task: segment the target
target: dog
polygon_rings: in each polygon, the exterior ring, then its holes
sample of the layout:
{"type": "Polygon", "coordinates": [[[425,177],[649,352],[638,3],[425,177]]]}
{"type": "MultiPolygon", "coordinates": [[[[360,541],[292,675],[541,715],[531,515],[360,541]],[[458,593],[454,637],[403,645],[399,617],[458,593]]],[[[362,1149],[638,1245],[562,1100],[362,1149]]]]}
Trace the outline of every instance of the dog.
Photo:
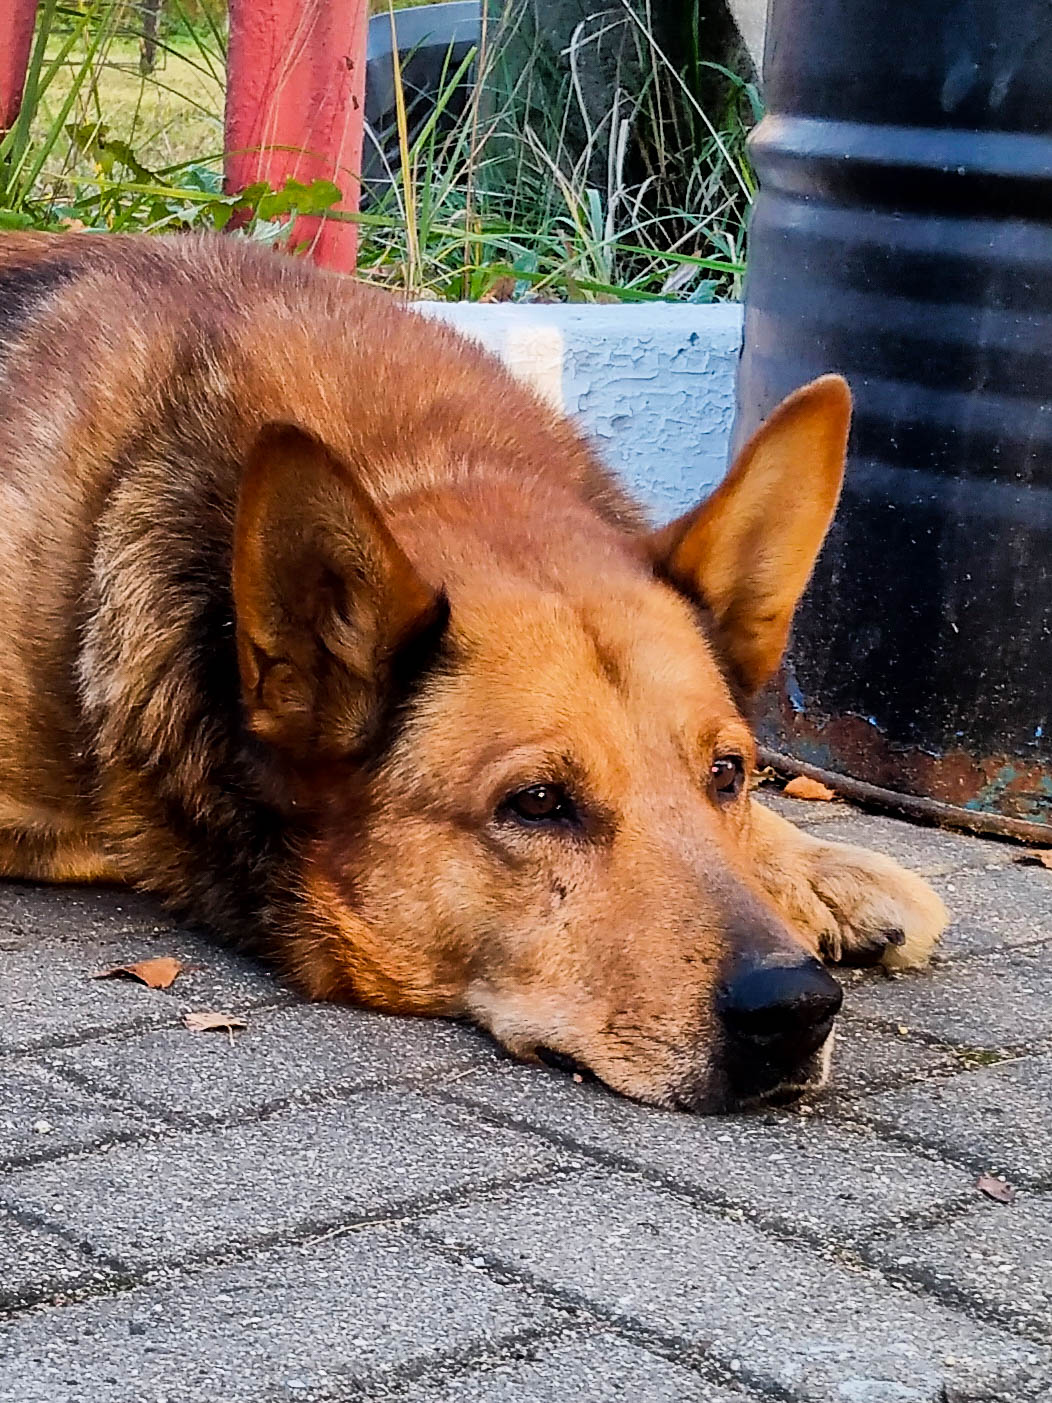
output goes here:
{"type": "Polygon", "coordinates": [[[924,965],[948,918],[936,894],[884,856],[815,839],[749,797],[756,750],[746,719],[749,701],[773,673],[839,494],[851,410],[846,382],[828,375],[793,393],[751,439],[714,495],[681,519],[654,531],[573,427],[473,344],[378,292],[234,238],[6,234],[0,241],[0,594],[5,622],[0,690],[0,875],[36,881],[129,883],[268,961],[304,995],[406,1014],[473,1019],[518,1057],[586,1071],[629,1098],[701,1113],[791,1099],[826,1079],[842,989],[821,962],[870,957],[898,970],[924,965]]]}

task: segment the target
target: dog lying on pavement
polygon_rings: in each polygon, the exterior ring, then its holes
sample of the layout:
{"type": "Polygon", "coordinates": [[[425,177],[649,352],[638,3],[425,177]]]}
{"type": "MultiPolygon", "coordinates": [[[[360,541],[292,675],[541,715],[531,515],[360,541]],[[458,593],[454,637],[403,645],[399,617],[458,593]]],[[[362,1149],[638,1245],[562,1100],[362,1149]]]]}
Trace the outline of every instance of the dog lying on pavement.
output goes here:
{"type": "Polygon", "coordinates": [[[748,700],[773,673],[838,497],[851,410],[846,383],[828,375],[791,395],[746,446],[718,491],[689,515],[654,532],[572,427],[473,345],[378,293],[231,239],[7,235],[0,239],[0,584],[5,622],[0,707],[0,874],[38,881],[131,883],[265,958],[306,995],[404,1013],[471,1017],[519,1057],[587,1069],[616,1090],[646,1102],[704,1112],[797,1095],[826,1079],[841,991],[819,961],[870,955],[899,970],[924,965],[947,920],[928,885],[883,856],[809,836],[748,797],[756,749],[746,720],[748,700]]]}

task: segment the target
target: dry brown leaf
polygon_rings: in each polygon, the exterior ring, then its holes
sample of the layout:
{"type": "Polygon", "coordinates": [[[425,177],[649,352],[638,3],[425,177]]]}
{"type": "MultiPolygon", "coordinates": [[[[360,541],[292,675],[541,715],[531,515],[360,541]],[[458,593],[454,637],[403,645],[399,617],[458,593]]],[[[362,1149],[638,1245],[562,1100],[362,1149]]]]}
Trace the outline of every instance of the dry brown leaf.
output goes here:
{"type": "Polygon", "coordinates": [[[1014,860],[1017,864],[1028,865],[1037,865],[1052,870],[1052,849],[1030,849],[1016,856],[1014,860]]]}
{"type": "Polygon", "coordinates": [[[801,775],[794,778],[785,786],[784,792],[786,796],[803,800],[821,802],[833,801],[836,797],[835,792],[825,785],[806,776],[801,775]]]}
{"type": "Polygon", "coordinates": [[[215,1031],[231,1031],[247,1029],[247,1022],[236,1015],[227,1012],[213,1011],[185,1012],[183,1019],[184,1025],[192,1032],[215,1031]]]}
{"type": "Polygon", "coordinates": [[[983,1174],[976,1181],[976,1188],[986,1196],[1000,1203],[1009,1204],[1013,1202],[1016,1196],[1014,1188],[1004,1180],[993,1175],[983,1174]]]}
{"type": "Polygon", "coordinates": [[[135,979],[152,989],[168,989],[185,967],[180,961],[173,957],[157,957],[131,964],[112,967],[96,973],[91,978],[98,979],[122,977],[135,979]]]}

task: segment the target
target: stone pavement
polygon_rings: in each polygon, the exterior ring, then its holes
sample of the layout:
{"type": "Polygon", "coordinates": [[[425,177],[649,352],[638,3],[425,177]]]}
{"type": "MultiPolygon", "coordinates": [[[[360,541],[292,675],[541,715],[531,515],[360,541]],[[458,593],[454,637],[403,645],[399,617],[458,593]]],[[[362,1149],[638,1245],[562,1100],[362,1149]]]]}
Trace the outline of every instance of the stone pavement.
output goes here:
{"type": "Polygon", "coordinates": [[[415,1403],[748,1403],[1048,1403],[1052,1398],[1052,872],[1013,864],[1013,848],[864,815],[840,805],[800,805],[776,796],[771,802],[830,836],[878,846],[932,877],[957,916],[937,968],[894,981],[872,972],[849,976],[834,1090],[802,1110],[703,1120],[645,1110],[554,1073],[514,1066],[468,1029],[301,1004],[263,971],[161,921],[148,901],[124,894],[0,885],[0,1401],[11,1403],[261,1403],[386,1399],[415,1403]],[[191,965],[167,992],[88,976],[108,965],[171,954],[191,965]],[[183,1010],[237,1010],[246,1030],[191,1034],[180,1021],[183,1010]],[[1002,1204],[976,1189],[981,1175],[1002,1175],[1016,1191],[1002,1204]]]}

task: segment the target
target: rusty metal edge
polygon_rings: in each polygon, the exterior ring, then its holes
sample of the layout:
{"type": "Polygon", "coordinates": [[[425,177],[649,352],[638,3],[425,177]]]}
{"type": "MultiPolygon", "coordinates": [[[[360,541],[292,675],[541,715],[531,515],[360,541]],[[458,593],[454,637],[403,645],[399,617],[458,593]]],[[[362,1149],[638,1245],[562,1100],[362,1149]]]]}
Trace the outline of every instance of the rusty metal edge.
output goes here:
{"type": "Polygon", "coordinates": [[[979,812],[925,797],[899,793],[833,772],[761,746],[757,749],[760,762],[781,773],[805,776],[823,783],[848,799],[876,808],[904,815],[931,825],[961,829],[982,835],[1012,839],[1031,844],[1052,845],[1052,826],[986,812],[979,812]]]}

